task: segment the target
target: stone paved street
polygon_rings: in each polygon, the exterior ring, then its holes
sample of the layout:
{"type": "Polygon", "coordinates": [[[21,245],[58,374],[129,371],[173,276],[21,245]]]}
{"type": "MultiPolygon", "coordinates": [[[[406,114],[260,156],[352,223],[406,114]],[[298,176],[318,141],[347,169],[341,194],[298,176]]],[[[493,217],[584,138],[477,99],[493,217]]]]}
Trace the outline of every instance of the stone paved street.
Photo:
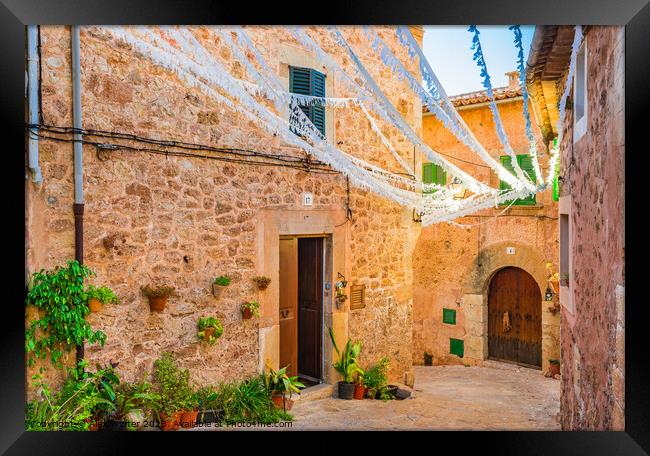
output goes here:
{"type": "Polygon", "coordinates": [[[295,418],[293,430],[321,429],[360,430],[530,430],[561,430],[556,418],[559,411],[559,381],[544,377],[539,371],[491,362],[485,367],[443,366],[426,367],[420,366],[415,367],[416,380],[413,398],[401,401],[348,401],[330,398],[311,401],[297,402],[292,411],[295,418]]]}

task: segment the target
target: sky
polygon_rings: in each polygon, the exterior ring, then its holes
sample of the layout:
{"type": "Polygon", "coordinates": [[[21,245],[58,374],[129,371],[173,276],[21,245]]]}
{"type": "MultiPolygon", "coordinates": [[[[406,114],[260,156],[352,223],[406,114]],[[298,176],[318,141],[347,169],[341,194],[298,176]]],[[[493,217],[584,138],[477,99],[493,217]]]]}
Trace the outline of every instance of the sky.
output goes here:
{"type": "MultiPolygon", "coordinates": [[[[472,41],[473,34],[467,31],[468,26],[424,26],[423,51],[430,65],[449,96],[475,91],[483,90],[482,81],[476,62],[472,60],[473,52],[470,48],[472,41]]],[[[501,26],[482,26],[478,25],[479,35],[486,64],[493,88],[506,86],[508,82],[505,72],[517,70],[517,51],[513,42],[514,38],[513,31],[509,30],[507,25],[501,26]]],[[[521,25],[525,63],[527,59],[535,27],[521,25]]]]}

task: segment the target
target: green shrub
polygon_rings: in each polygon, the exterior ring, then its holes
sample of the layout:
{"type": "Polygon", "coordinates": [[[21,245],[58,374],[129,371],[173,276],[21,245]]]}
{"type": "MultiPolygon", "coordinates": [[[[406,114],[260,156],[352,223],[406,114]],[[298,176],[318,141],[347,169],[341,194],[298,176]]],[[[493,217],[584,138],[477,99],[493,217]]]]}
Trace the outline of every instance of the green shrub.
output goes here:
{"type": "Polygon", "coordinates": [[[231,279],[227,276],[223,275],[218,277],[214,280],[214,284],[221,286],[227,286],[231,283],[231,279]]]}
{"type": "Polygon", "coordinates": [[[49,351],[52,362],[58,369],[63,367],[60,359],[63,353],[62,348],[68,352],[74,347],[86,343],[98,343],[103,346],[107,337],[102,331],[93,331],[91,325],[84,319],[89,312],[86,292],[84,288],[84,280],[94,274],[90,269],[76,261],[68,261],[66,267],[57,266],[54,270],[48,271],[42,270],[31,277],[26,298],[26,305],[36,307],[43,313],[42,317],[31,322],[25,331],[25,347],[28,357],[28,365],[33,365],[34,357],[45,359],[49,351]]]}
{"type": "MultiPolygon", "coordinates": [[[[160,395],[153,391],[153,385],[145,381],[132,383],[122,382],[115,390],[115,409],[111,418],[117,421],[126,421],[127,414],[134,410],[141,409],[145,414],[149,414],[155,409],[156,405],[160,400],[160,395]]],[[[132,430],[133,424],[127,421],[126,428],[132,430]]]]}
{"type": "Polygon", "coordinates": [[[242,309],[248,309],[250,310],[252,315],[258,317],[259,317],[259,308],[260,306],[258,302],[254,301],[250,301],[243,304],[242,305],[242,309]]]}
{"type": "Polygon", "coordinates": [[[93,299],[97,299],[103,303],[101,304],[114,303],[119,303],[119,299],[111,289],[105,286],[101,287],[96,287],[90,284],[85,292],[86,296],[86,301],[93,299]]]}
{"type": "Polygon", "coordinates": [[[189,371],[178,367],[172,354],[168,352],[164,352],[161,357],[154,362],[153,378],[156,391],[159,395],[159,399],[156,404],[155,411],[167,415],[183,410],[186,405],[191,401],[188,399],[189,381],[189,371]]]}

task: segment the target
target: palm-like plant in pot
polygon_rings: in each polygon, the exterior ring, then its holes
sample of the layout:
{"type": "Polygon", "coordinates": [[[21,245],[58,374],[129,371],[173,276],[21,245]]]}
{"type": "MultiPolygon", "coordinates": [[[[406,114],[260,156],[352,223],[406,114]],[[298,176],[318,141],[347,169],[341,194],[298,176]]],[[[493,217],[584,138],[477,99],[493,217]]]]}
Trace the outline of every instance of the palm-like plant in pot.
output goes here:
{"type": "Polygon", "coordinates": [[[276,407],[286,411],[291,409],[293,405],[293,400],[290,399],[293,393],[300,393],[300,388],[304,388],[306,386],[298,381],[298,376],[289,377],[286,373],[287,366],[286,366],[276,371],[269,367],[269,371],[265,378],[265,383],[266,389],[270,392],[272,400],[276,407]],[[285,397],[288,392],[289,398],[285,397]]]}
{"type": "Polygon", "coordinates": [[[338,396],[342,399],[352,399],[354,392],[355,385],[354,380],[355,375],[362,372],[359,367],[357,359],[361,350],[361,343],[359,342],[353,344],[351,340],[348,340],[342,353],[338,347],[335,340],[332,328],[329,328],[329,334],[334,348],[338,356],[338,360],[332,365],[343,378],[343,381],[338,381],[338,396]]]}
{"type": "Polygon", "coordinates": [[[160,399],[160,395],[154,392],[150,383],[144,381],[140,382],[134,383],[121,382],[115,391],[115,410],[103,427],[108,430],[134,430],[144,424],[145,417],[150,411],[154,409],[155,405],[160,399]]]}

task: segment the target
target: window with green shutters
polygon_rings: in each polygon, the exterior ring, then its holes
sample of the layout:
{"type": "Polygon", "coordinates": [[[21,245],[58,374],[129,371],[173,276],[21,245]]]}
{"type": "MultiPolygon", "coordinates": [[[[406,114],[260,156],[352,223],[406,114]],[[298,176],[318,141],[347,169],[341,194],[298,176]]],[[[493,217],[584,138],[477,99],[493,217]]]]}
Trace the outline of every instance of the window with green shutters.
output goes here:
{"type": "MultiPolygon", "coordinates": [[[[537,178],[535,174],[531,156],[527,154],[516,155],[517,162],[525,175],[530,176],[533,182],[537,182],[537,178]]],[[[510,205],[511,203],[514,205],[536,205],[536,199],[535,194],[532,194],[527,197],[518,199],[513,202],[511,201],[513,200],[502,202],[501,205],[510,205]]],[[[510,155],[500,156],[500,161],[501,165],[514,175],[516,175],[510,155]]],[[[510,185],[503,181],[500,181],[500,189],[502,191],[511,189],[510,185]]]]}
{"type": "Polygon", "coordinates": [[[458,356],[462,358],[464,355],[464,340],[452,338],[450,338],[450,354],[453,354],[458,356]]]}
{"type": "MultiPolygon", "coordinates": [[[[431,184],[446,185],[446,171],[440,166],[436,164],[432,163],[423,163],[422,183],[427,184],[431,184]]],[[[423,192],[427,193],[434,193],[435,189],[423,192]]]]}
{"type": "Polygon", "coordinates": [[[443,308],[443,323],[448,324],[455,325],[456,323],[456,310],[452,309],[443,308]]]}
{"type": "MultiPolygon", "coordinates": [[[[290,92],[293,93],[318,97],[326,97],[325,82],[325,74],[319,72],[311,68],[291,67],[290,68],[290,92]]],[[[300,108],[322,134],[325,135],[325,106],[301,106],[300,108]]]]}

